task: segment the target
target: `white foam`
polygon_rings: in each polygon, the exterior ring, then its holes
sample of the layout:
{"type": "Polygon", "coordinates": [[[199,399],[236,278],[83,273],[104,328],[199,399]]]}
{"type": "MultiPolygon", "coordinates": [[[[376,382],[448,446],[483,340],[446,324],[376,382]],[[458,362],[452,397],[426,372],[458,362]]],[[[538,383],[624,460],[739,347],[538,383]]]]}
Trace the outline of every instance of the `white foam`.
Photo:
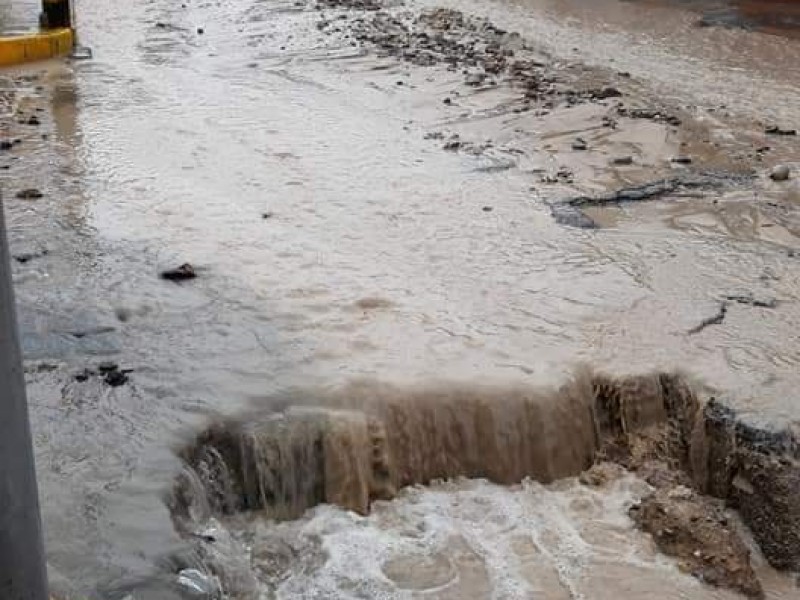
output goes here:
{"type": "Polygon", "coordinates": [[[678,570],[674,561],[657,553],[650,537],[636,530],[627,514],[628,507],[650,488],[632,475],[625,475],[601,488],[586,487],[573,479],[546,486],[529,480],[515,487],[503,487],[480,480],[462,480],[406,489],[393,501],[376,503],[367,517],[329,506],[317,507],[300,520],[282,523],[252,522],[236,531],[236,538],[247,541],[253,566],[262,588],[261,598],[294,599],[405,599],[428,598],[465,600],[491,598],[501,600],[626,598],[684,598],[721,600],[738,596],[708,587],[678,570]]]}

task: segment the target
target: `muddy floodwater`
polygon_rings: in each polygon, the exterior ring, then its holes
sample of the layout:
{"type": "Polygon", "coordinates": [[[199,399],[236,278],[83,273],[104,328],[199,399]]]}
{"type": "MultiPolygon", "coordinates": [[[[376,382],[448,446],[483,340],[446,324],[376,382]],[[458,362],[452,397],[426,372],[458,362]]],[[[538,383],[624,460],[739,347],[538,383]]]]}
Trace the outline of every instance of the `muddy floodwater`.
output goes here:
{"type": "MultiPolygon", "coordinates": [[[[92,60],[60,61],[2,73],[0,176],[8,222],[51,583],[59,600],[174,600],[178,598],[737,598],[743,589],[707,586],[698,570],[658,551],[651,535],[637,529],[627,511],[660,484],[622,469],[601,486],[578,480],[604,442],[597,384],[576,395],[563,390],[595,372],[612,377],[675,372],[704,399],[714,397],[757,431],[782,431],[781,452],[796,452],[800,381],[800,45],[793,3],[539,0],[259,0],[110,2],[79,0],[76,8],[80,43],[93,49],[92,60]],[[187,264],[170,280],[159,275],[187,264]]],[[[751,484],[731,475],[736,490],[720,494],[711,479],[700,491],[740,502],[723,527],[740,532],[766,598],[797,598],[794,561],[775,558],[800,556],[789,526],[755,531],[761,514],[740,499],[751,484]]]]}

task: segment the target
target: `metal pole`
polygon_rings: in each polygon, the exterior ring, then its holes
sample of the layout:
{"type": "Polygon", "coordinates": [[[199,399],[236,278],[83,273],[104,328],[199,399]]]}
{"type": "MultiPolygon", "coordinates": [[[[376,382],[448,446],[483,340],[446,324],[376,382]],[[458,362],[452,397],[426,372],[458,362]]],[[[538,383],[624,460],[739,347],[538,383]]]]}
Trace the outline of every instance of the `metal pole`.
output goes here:
{"type": "Polygon", "coordinates": [[[17,333],[16,310],[13,292],[2,199],[0,197],[0,600],[47,600],[48,594],[37,486],[21,356],[17,333]]]}
{"type": "Polygon", "coordinates": [[[42,11],[40,17],[40,26],[46,29],[64,28],[68,28],[72,27],[72,18],[73,14],[70,0],[42,0],[42,11]]]}

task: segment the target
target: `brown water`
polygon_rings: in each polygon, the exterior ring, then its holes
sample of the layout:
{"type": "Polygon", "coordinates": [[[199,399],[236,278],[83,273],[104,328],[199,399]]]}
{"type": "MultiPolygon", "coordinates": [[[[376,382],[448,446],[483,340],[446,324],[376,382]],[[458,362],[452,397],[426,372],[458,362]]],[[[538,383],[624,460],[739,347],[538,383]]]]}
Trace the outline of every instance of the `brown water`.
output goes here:
{"type": "MultiPolygon", "coordinates": [[[[646,120],[607,134],[596,127],[602,108],[581,106],[543,118],[503,110],[510,91],[472,92],[446,67],[416,68],[355,49],[347,38],[326,37],[317,30],[318,12],[290,3],[235,0],[181,4],[156,0],[145,3],[78,3],[82,42],[94,48],[95,60],[42,68],[39,81],[7,79],[3,90],[43,109],[43,128],[6,127],[23,145],[2,158],[11,168],[2,174],[14,252],[49,252],[15,268],[51,572],[58,589],[74,588],[84,596],[122,598],[122,584],[140,588],[181,544],[162,499],[182,465],[173,452],[212,418],[260,405],[272,410],[286,389],[317,390],[365,377],[402,386],[444,380],[487,386],[538,388],[564,382],[582,362],[620,374],[682,367],[756,420],[782,422],[796,420],[798,277],[792,189],[765,181],[727,194],[720,205],[695,199],[602,211],[609,228],[587,232],[556,225],[544,200],[576,190],[541,187],[540,178],[566,162],[575,168],[579,191],[595,191],[665,171],[682,140],[666,127],[646,120]],[[73,381],[72,373],[109,357],[134,370],[130,385],[111,389],[98,380],[73,381]],[[731,304],[724,324],[690,336],[688,331],[717,311],[721,297],[744,292],[779,300],[774,310],[731,304]],[[424,136],[436,130],[495,145],[485,154],[449,153],[424,136]],[[158,280],[158,271],[189,260],[198,268],[199,279],[181,286],[158,280]],[[632,153],[643,167],[609,173],[608,158],[632,153]],[[568,145],[578,132],[599,150],[575,157],[568,145]],[[40,187],[46,196],[35,203],[10,198],[22,187],[40,187]],[[446,94],[458,99],[454,110],[441,103],[446,94]]],[[[756,118],[792,125],[800,111],[800,50],[794,40],[737,29],[692,27],[697,13],[625,3],[527,2],[457,2],[527,36],[541,52],[566,67],[587,63],[632,73],[631,86],[655,97],[678,99],[721,141],[731,141],[731,128],[715,113],[723,103],[744,124],[756,118]]],[[[700,589],[649,548],[642,563],[624,552],[629,539],[644,547],[619,507],[633,497],[627,484],[603,500],[588,494],[622,536],[608,552],[595,540],[606,530],[589,525],[597,511],[564,508],[588,496],[571,488],[502,488],[463,481],[429,491],[410,491],[368,518],[324,508],[288,528],[315,530],[337,574],[372,550],[397,583],[408,565],[453,562],[491,588],[503,582],[503,555],[528,563],[532,550],[511,536],[500,547],[480,543],[502,529],[528,528],[542,536],[556,572],[579,560],[590,591],[600,580],[641,567],[658,579],[649,589],[700,589]],[[442,523],[429,553],[385,552],[438,502],[442,523]],[[473,512],[458,512],[460,499],[470,506],[546,507],[533,519],[497,518],[497,524],[459,533],[473,512]],[[354,557],[344,551],[362,529],[375,535],[354,557]],[[578,535],[567,518],[590,528],[578,535]],[[549,537],[548,514],[560,527],[549,537]]],[[[288,589],[319,589],[318,598],[350,594],[299,574],[288,589]]],[[[798,161],[792,140],[772,142],[778,148],[768,161],[798,161]]],[[[431,588],[456,567],[431,567],[431,588]]],[[[162,589],[135,592],[135,600],[164,597],[162,589]]],[[[354,582],[350,591],[369,596],[372,584],[354,582]]]]}
{"type": "MultiPolygon", "coordinates": [[[[215,423],[180,452],[186,463],[169,501],[175,523],[193,549],[175,557],[176,571],[239,598],[344,597],[433,598],[596,598],[599,585],[605,598],[657,589],[661,597],[734,598],[677,575],[670,560],[659,561],[643,537],[632,531],[624,511],[650,491],[650,485],[607,463],[601,468],[608,480],[599,492],[569,480],[588,467],[602,446],[623,432],[635,435],[675,422],[671,434],[651,450],[673,454],[700,487],[724,477],[708,471],[708,456],[724,454],[728,441],[719,444],[707,437],[699,401],[681,378],[669,374],[615,380],[585,372],[558,390],[450,384],[403,388],[365,381],[338,390],[281,397],[285,410],[258,408],[236,418],[215,423]],[[504,487],[464,478],[485,478],[504,487]]],[[[792,578],[771,571],[752,542],[755,569],[769,598],[789,598],[797,592],[792,578]]],[[[793,561],[782,546],[776,558],[793,561]]],[[[711,552],[725,553],[728,548],[712,547],[711,552]]],[[[741,526],[734,514],[725,518],[741,526]]],[[[699,552],[697,539],[689,551],[699,552]]],[[[683,495],[685,486],[672,491],[683,495]]]]}

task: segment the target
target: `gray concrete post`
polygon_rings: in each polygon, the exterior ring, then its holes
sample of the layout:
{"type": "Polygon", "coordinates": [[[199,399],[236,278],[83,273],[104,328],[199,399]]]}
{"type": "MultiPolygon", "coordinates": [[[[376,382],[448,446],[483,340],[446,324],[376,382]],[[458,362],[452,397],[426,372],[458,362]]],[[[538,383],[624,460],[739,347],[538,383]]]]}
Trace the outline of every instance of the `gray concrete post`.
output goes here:
{"type": "Polygon", "coordinates": [[[47,600],[48,593],[35,469],[22,363],[17,331],[16,312],[2,200],[0,197],[0,600],[47,600]]]}

